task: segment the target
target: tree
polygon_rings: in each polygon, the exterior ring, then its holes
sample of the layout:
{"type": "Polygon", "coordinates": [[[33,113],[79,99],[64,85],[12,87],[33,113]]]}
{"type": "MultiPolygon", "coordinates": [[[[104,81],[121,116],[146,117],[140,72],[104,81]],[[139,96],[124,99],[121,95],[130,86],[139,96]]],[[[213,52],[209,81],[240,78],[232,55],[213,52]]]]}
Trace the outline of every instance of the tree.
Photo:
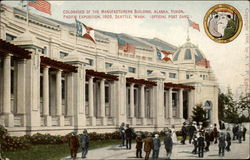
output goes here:
{"type": "Polygon", "coordinates": [[[198,122],[202,122],[203,123],[203,127],[207,127],[208,125],[208,119],[206,117],[206,111],[203,109],[202,104],[196,104],[195,107],[194,106],[192,113],[193,111],[193,115],[192,118],[194,122],[195,120],[198,124],[198,122]]]}
{"type": "Polygon", "coordinates": [[[250,120],[249,113],[250,115],[249,110],[250,112],[250,94],[246,94],[246,96],[242,95],[241,95],[237,104],[237,108],[238,108],[240,114],[239,121],[240,123],[245,122],[249,122],[250,120]],[[247,115],[249,116],[246,116],[247,115]]]}

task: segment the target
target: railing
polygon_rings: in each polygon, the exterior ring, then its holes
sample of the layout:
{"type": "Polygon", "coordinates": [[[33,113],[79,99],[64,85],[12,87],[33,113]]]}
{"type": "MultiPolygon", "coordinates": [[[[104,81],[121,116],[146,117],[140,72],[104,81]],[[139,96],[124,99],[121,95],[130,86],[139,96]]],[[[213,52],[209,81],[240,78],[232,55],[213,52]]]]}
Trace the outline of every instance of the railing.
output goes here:
{"type": "Polygon", "coordinates": [[[97,126],[101,126],[102,124],[102,119],[100,118],[96,118],[96,124],[97,126]]]}
{"type": "Polygon", "coordinates": [[[45,126],[46,125],[45,118],[46,117],[41,116],[40,119],[40,126],[45,126]]]}
{"type": "Polygon", "coordinates": [[[114,118],[113,117],[109,117],[107,121],[107,125],[114,125],[114,118]]]}
{"type": "Polygon", "coordinates": [[[153,119],[152,118],[148,118],[146,119],[147,125],[153,125],[153,119]]]}
{"type": "Polygon", "coordinates": [[[91,126],[91,119],[92,118],[88,117],[86,119],[86,124],[87,126],[91,126]]]}
{"type": "Polygon", "coordinates": [[[20,127],[24,125],[22,123],[23,119],[22,115],[15,115],[14,118],[14,126],[16,127],[20,127]]]}
{"type": "Polygon", "coordinates": [[[137,118],[136,121],[136,125],[142,125],[142,119],[141,118],[137,118]]]}
{"type": "Polygon", "coordinates": [[[72,124],[72,117],[65,117],[64,120],[64,125],[67,126],[71,126],[72,124]]]}
{"type": "Polygon", "coordinates": [[[59,117],[52,117],[52,126],[59,126],[59,117]]]}

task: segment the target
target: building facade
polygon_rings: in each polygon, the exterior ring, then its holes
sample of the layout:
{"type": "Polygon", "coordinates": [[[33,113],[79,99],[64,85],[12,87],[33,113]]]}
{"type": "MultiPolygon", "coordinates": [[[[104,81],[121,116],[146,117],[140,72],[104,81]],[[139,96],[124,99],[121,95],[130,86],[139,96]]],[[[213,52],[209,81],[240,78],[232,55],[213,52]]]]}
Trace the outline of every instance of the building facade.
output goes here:
{"type": "Polygon", "coordinates": [[[128,123],[137,130],[158,131],[173,125],[180,127],[185,120],[191,120],[192,108],[197,104],[201,104],[206,111],[206,115],[211,123],[218,123],[218,85],[208,60],[204,56],[203,52],[187,38],[187,42],[180,47],[177,47],[157,38],[151,39],[142,38],[124,34],[118,34],[99,30],[95,30],[96,43],[81,37],[75,37],[75,24],[69,24],[34,14],[29,14],[29,23],[27,24],[26,12],[21,9],[1,5],[1,23],[0,27],[1,33],[0,64],[0,124],[5,125],[12,135],[32,134],[38,132],[56,134],[64,134],[74,130],[81,130],[85,128],[91,131],[102,132],[115,131],[122,122],[128,123]],[[158,60],[157,53],[158,49],[174,53],[171,61],[158,60]]]}

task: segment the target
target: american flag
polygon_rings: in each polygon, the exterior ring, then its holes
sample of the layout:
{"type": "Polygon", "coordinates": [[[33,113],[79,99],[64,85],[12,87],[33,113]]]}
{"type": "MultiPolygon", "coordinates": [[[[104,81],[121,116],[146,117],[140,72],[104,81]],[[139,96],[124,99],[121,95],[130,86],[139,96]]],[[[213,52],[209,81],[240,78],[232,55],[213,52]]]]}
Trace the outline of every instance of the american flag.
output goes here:
{"type": "Polygon", "coordinates": [[[200,31],[199,24],[198,24],[194,22],[189,19],[188,20],[189,26],[199,31],[200,31]]]}
{"type": "Polygon", "coordinates": [[[135,55],[135,49],[136,49],[135,45],[128,43],[122,39],[118,38],[118,47],[119,49],[125,51],[123,52],[134,53],[135,55]]]}
{"type": "Polygon", "coordinates": [[[48,2],[44,0],[34,0],[30,2],[29,1],[28,5],[42,12],[49,14],[51,14],[51,4],[48,2]]]}
{"type": "Polygon", "coordinates": [[[95,43],[96,43],[95,38],[95,36],[94,29],[77,20],[78,19],[75,19],[76,23],[76,36],[81,36],[90,40],[95,43]]]}

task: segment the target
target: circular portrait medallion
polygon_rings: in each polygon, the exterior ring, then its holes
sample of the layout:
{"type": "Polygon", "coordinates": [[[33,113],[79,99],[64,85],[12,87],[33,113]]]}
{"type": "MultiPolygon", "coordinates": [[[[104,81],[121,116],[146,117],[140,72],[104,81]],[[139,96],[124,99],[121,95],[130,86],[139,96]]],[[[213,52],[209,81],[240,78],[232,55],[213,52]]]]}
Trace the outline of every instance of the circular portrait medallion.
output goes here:
{"type": "Polygon", "coordinates": [[[204,29],[209,38],[215,41],[216,42],[223,43],[227,43],[232,41],[238,36],[241,31],[242,27],[242,18],[238,10],[234,7],[230,5],[226,4],[218,4],[209,9],[205,15],[203,23],[204,27],[204,29]]]}

